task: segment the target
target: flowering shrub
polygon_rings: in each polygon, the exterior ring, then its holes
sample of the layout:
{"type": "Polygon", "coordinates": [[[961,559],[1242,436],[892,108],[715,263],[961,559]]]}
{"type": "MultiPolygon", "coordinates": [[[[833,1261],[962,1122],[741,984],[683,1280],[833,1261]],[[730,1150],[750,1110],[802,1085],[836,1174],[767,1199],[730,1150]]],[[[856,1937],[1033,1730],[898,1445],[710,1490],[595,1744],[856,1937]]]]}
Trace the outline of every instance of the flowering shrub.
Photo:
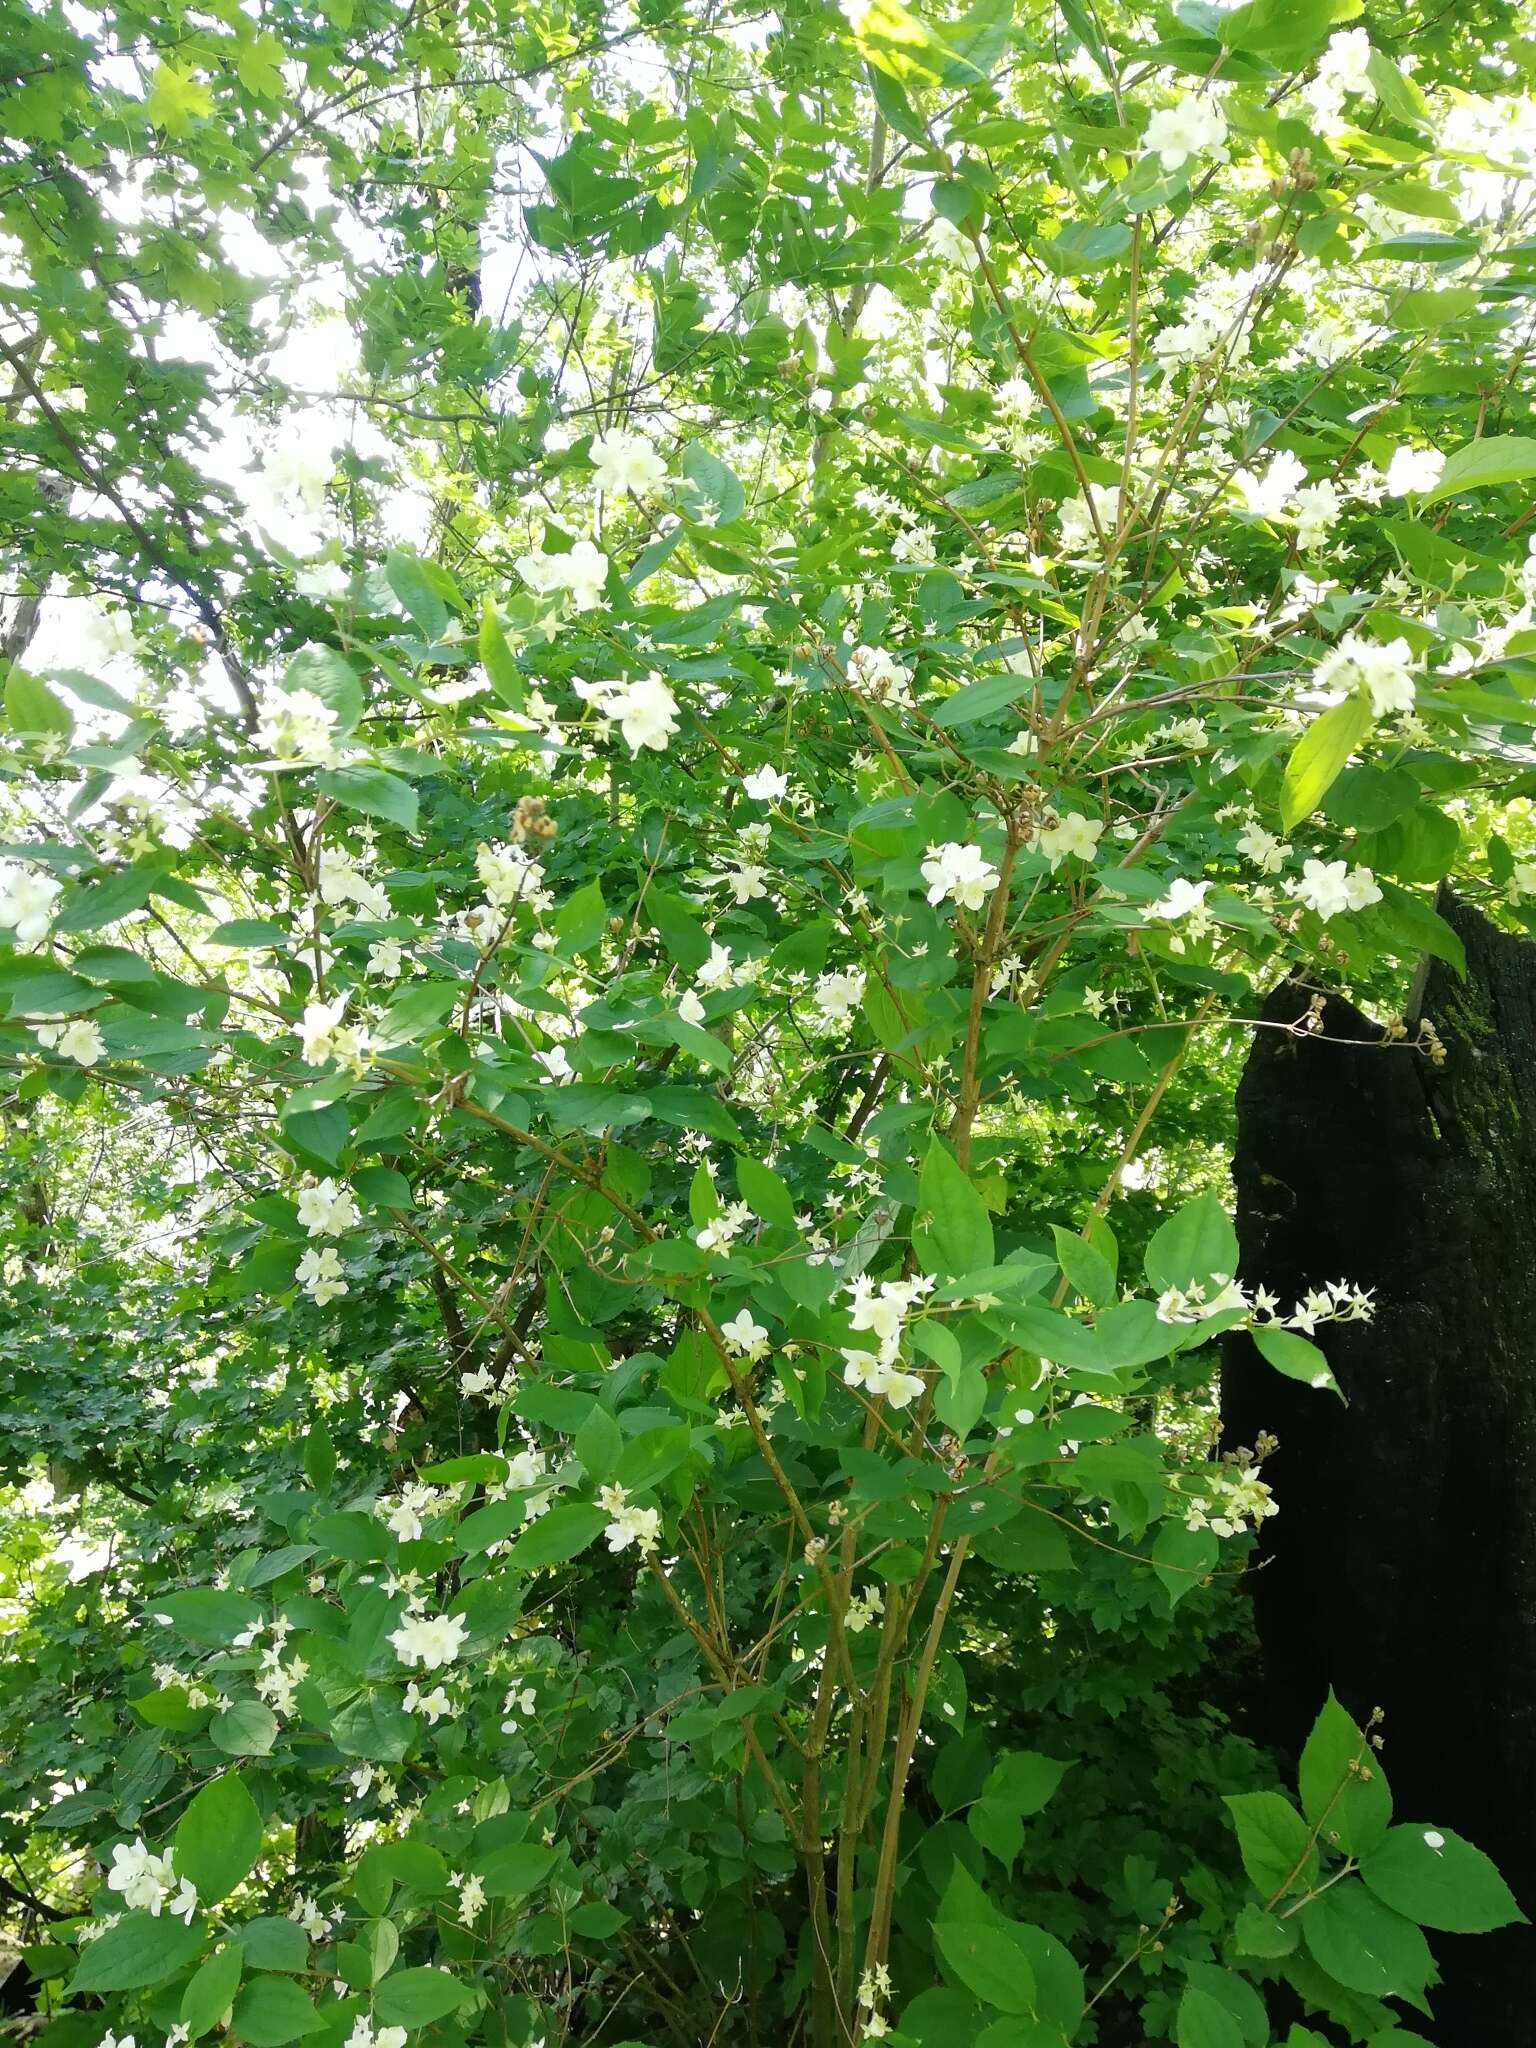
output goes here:
{"type": "MultiPolygon", "coordinates": [[[[1491,1864],[1445,1828],[1394,1824],[1381,1741],[1327,1696],[1292,1797],[1226,1719],[1221,1663],[1254,1530],[1287,1504],[1260,1444],[1216,1454],[1211,1344],[1244,1327],[1267,1366],[1334,1400],[1328,1326],[1373,1310],[1344,1274],[1290,1303],[1243,1281],[1218,1182],[1233,1059],[1259,990],[1292,971],[1400,1011],[1417,957],[1458,950],[1432,899],[1441,878],[1535,930],[1529,261],[1536,147],[1518,10],[1361,12],[1347,0],[975,8],[439,10],[329,3],[168,21],[15,15],[29,58],[12,125],[47,161],[6,196],[9,621],[0,892],[8,1468],[5,1895],[59,2048],[232,2037],[256,2048],[873,2041],[1013,2048],[1137,2040],[1195,2048],[1415,2041],[1436,1968],[1421,1929],[1475,1934],[1518,1916],[1491,1864]]],[[[1434,1042],[1401,1030],[1381,1057],[1432,1060],[1434,1042]]]]}

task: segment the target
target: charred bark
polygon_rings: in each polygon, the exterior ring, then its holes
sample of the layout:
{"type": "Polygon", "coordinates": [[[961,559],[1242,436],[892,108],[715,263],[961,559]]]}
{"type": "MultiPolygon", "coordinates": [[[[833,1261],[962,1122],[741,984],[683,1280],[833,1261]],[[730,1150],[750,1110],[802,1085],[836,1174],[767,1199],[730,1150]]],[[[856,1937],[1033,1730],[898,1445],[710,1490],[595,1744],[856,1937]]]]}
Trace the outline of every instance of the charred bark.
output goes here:
{"type": "MultiPolygon", "coordinates": [[[[1268,1525],[1252,1591],[1266,1680],[1257,1718],[1270,1738],[1295,1751],[1330,1684],[1359,1720],[1384,1710],[1384,1759],[1400,1819],[1442,1822],[1492,1854],[1527,1912],[1536,1915],[1536,950],[1443,893],[1440,908],[1466,946],[1466,980],[1439,961],[1429,962],[1406,1044],[1393,1044],[1351,1004],[1329,995],[1318,1035],[1293,1035],[1313,992],[1289,981],[1270,996],[1239,1088],[1235,1177],[1243,1277],[1290,1302],[1321,1283],[1343,1279],[1376,1292],[1372,1322],[1326,1326],[1317,1333],[1349,1405],[1274,1375],[1240,1332],[1227,1339],[1222,1410],[1227,1441],[1248,1444],[1265,1428],[1281,1440],[1269,1470],[1282,1510],[1268,1525]],[[1431,1023],[1445,1049],[1443,1065],[1412,1045],[1420,1019],[1431,1023]]],[[[1531,2039],[1536,1933],[1519,1927],[1486,1937],[1435,1940],[1445,1980],[1433,2000],[1443,2048],[1525,2048],[1531,2039]]]]}

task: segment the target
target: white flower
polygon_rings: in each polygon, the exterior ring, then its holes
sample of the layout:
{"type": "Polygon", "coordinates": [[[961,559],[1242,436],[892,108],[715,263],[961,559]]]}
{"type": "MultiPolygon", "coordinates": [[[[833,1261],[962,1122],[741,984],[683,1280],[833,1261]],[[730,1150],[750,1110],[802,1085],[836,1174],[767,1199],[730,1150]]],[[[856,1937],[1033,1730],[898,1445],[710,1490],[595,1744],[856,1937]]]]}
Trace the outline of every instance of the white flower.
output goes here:
{"type": "Polygon", "coordinates": [[[468,1626],[463,1616],[423,1616],[404,1619],[389,1638],[401,1662],[407,1666],[433,1670],[454,1662],[461,1653],[468,1626]]]}
{"type": "Polygon", "coordinates": [[[1301,878],[1290,884],[1290,893],[1326,922],[1337,914],[1362,909],[1382,900],[1382,894],[1369,867],[1349,868],[1344,859],[1326,863],[1317,859],[1308,859],[1304,864],[1301,878]]]}
{"type": "Polygon", "coordinates": [[[763,898],[768,894],[765,877],[767,870],[757,863],[742,863],[738,867],[726,871],[715,878],[716,885],[729,888],[738,907],[763,898]]]}
{"type": "Polygon", "coordinates": [[[925,1383],[920,1376],[906,1372],[876,1355],[842,1346],[845,1384],[855,1388],[861,1387],[877,1398],[884,1395],[893,1409],[903,1410],[923,1391],[925,1383]]]}
{"type": "Polygon", "coordinates": [[[1445,1836],[1435,1829],[1428,1829],[1423,1832],[1422,1838],[1426,1846],[1437,1852],[1445,1847],[1445,1836]]]}
{"type": "Polygon", "coordinates": [[[930,223],[929,234],[930,246],[943,261],[968,273],[974,271],[980,264],[979,251],[969,236],[947,217],[935,215],[930,223]]]}
{"type": "Polygon", "coordinates": [[[599,1503],[610,1518],[604,1537],[612,1554],[617,1554],[635,1544],[643,1555],[654,1550],[659,1542],[661,1523],[660,1511],[636,1507],[630,1504],[625,1489],[617,1485],[606,1485],[599,1490],[599,1503]]]}
{"type": "Polygon", "coordinates": [[[1262,478],[1248,469],[1238,470],[1232,480],[1242,497],[1245,510],[1256,517],[1271,520],[1279,517],[1287,503],[1305,482],[1305,467],[1292,451],[1280,451],[1270,461],[1262,478]]]}
{"type": "Polygon", "coordinates": [[[591,610],[601,601],[609,567],[608,558],[590,540],[576,541],[568,551],[551,555],[538,550],[518,558],[515,565],[524,582],[539,595],[567,593],[577,611],[591,610]]]}
{"type": "Polygon", "coordinates": [[[367,1062],[369,1034],[366,1025],[348,1026],[342,1022],[350,996],[344,993],[328,1002],[313,1002],[306,1005],[302,1025],[297,1028],[302,1041],[302,1056],[306,1064],[320,1066],[335,1061],[361,1074],[367,1062]]]}
{"type": "Polygon", "coordinates": [[[402,1489],[400,1500],[393,1505],[381,1500],[376,1506],[390,1532],[402,1541],[418,1541],[423,1533],[422,1513],[433,1511],[438,1502],[437,1489],[419,1482],[408,1482],[402,1489]]]}
{"type": "Polygon", "coordinates": [[[857,1010],[863,999],[866,983],[864,970],[840,969],[821,973],[814,987],[813,1000],[820,1020],[831,1027],[846,1023],[857,1010]]]}
{"type": "Polygon", "coordinates": [[[403,956],[401,942],[391,937],[370,944],[366,972],[371,977],[386,980],[395,980],[400,976],[403,965],[403,956]]]}
{"type": "Polygon", "coordinates": [[[174,1849],[169,1850],[162,1856],[155,1856],[141,1838],[131,1844],[119,1843],[114,1847],[112,1865],[107,1877],[108,1887],[119,1893],[130,1910],[146,1910],[156,1918],[169,1901],[172,1913],[189,1919],[196,1906],[196,1890],[185,1880],[177,1880],[173,1869],[174,1849]]]}
{"type": "Polygon", "coordinates": [[[862,644],[853,649],[847,658],[846,671],[849,681],[875,701],[896,704],[911,703],[910,684],[911,672],[884,649],[862,644]]]}
{"type": "Polygon", "coordinates": [[[421,1713],[433,1727],[444,1716],[453,1717],[456,1712],[453,1701],[440,1683],[429,1692],[423,1693],[414,1680],[408,1682],[403,1700],[404,1711],[412,1713],[421,1713]]]}
{"type": "Polygon", "coordinates": [[[398,2026],[375,2028],[366,2016],[360,2016],[355,2020],[344,2048],[404,2048],[408,2038],[408,2029],[398,2026]]]}
{"type": "Polygon", "coordinates": [[[701,1025],[705,1017],[705,1007],[697,994],[692,988],[684,991],[678,1002],[678,1015],[684,1021],[696,1026],[701,1025]]]}
{"type": "Polygon", "coordinates": [[[36,945],[47,936],[57,900],[62,891],[62,884],[48,875],[37,873],[14,862],[0,860],[0,928],[12,928],[16,945],[27,947],[36,945]]]}
{"type": "Polygon", "coordinates": [[[662,752],[677,731],[677,701],[659,673],[653,672],[647,676],[605,686],[600,708],[605,716],[616,720],[633,757],[646,748],[662,752]]]}
{"type": "Polygon", "coordinates": [[[1193,916],[1205,917],[1204,899],[1213,884],[1207,880],[1195,883],[1184,877],[1177,877],[1172,882],[1166,895],[1145,908],[1144,916],[1172,922],[1193,916]]]}
{"type": "Polygon", "coordinates": [[[321,1250],[309,1249],[302,1256],[298,1264],[296,1276],[306,1294],[318,1306],[323,1306],[333,1299],[347,1294],[349,1289],[338,1254],[334,1248],[328,1246],[321,1250]]]}
{"type": "Polygon", "coordinates": [[[1291,847],[1261,826],[1256,819],[1249,819],[1237,839],[1237,850],[1253,861],[1264,874],[1273,874],[1278,872],[1290,854],[1291,847]]]}
{"type": "Polygon", "coordinates": [[[453,1873],[449,1882],[458,1890],[458,1907],[460,1923],[469,1928],[486,1903],[486,1896],[482,1880],[476,1873],[463,1874],[453,1873]]]}
{"type": "Polygon", "coordinates": [[[305,433],[296,433],[267,456],[261,467],[260,480],[269,496],[278,502],[294,501],[311,516],[323,509],[326,492],[335,470],[334,450],[326,441],[305,433]]]}
{"type": "Polygon", "coordinates": [[[61,1027],[56,1025],[33,1026],[34,1034],[44,1046],[85,1067],[91,1067],[99,1061],[105,1052],[105,1043],[100,1029],[91,1019],[78,1018],[61,1027]]]}
{"type": "Polygon", "coordinates": [[[256,731],[256,740],[281,766],[329,765],[335,759],[334,730],[337,720],[336,710],[311,690],[299,689],[277,692],[267,703],[256,731]]]}
{"type": "Polygon", "coordinates": [[[731,985],[736,972],[730,950],[722,944],[715,942],[707,959],[696,972],[696,981],[701,987],[712,990],[731,985]]]}
{"type": "Polygon", "coordinates": [[[657,489],[666,480],[666,463],[643,435],[623,428],[614,428],[593,437],[588,450],[595,469],[594,482],[601,491],[615,493],[630,491],[643,496],[657,489]]]}
{"type": "Polygon", "coordinates": [[[936,905],[947,898],[953,898],[959,907],[974,911],[981,908],[999,880],[999,871],[986,861],[978,845],[948,842],[941,845],[930,845],[921,867],[922,879],[928,884],[927,899],[930,905],[936,905]]]}
{"type": "Polygon", "coordinates": [[[351,1191],[338,1187],[333,1178],[326,1178],[319,1183],[301,1188],[297,1198],[298,1220],[309,1236],[338,1235],[357,1224],[358,1214],[351,1191]]]}
{"type": "Polygon", "coordinates": [[[295,584],[299,595],[321,602],[335,602],[345,598],[350,593],[351,577],[345,566],[333,561],[321,561],[309,565],[296,573],[295,584]]]}
{"type": "Polygon", "coordinates": [[[788,776],[766,764],[744,778],[743,787],[748,797],[757,802],[772,802],[782,800],[788,792],[789,784],[788,776]]]}
{"type": "Polygon", "coordinates": [[[733,1319],[720,1325],[722,1334],[733,1354],[755,1361],[765,1356],[769,1349],[767,1328],[757,1323],[748,1309],[743,1307],[733,1319]]]}
{"type": "Polygon", "coordinates": [[[1162,170],[1168,173],[1176,172],[1193,156],[1218,150],[1225,142],[1229,128],[1224,115],[1214,100],[1206,96],[1187,95],[1170,107],[1157,109],[1150,118],[1143,139],[1143,147],[1157,154],[1162,170]]]}
{"type": "Polygon", "coordinates": [[[540,1078],[543,1085],[573,1079],[573,1069],[568,1055],[563,1046],[558,1045],[550,1049],[534,1051],[534,1062],[543,1069],[540,1078]]]}
{"type": "Polygon", "coordinates": [[[1036,843],[1055,871],[1066,857],[1074,856],[1090,863],[1096,858],[1099,840],[1105,828],[1102,821],[1088,819],[1081,812],[1073,811],[1039,831],[1036,843]]]}
{"type": "Polygon", "coordinates": [[[1312,680],[1317,688],[1360,692],[1367,696],[1374,716],[1414,710],[1413,650],[1402,636],[1382,645],[1349,632],[1315,669],[1312,680]]]}
{"type": "Polygon", "coordinates": [[[1402,446],[1395,450],[1385,471],[1385,489],[1390,496],[1427,492],[1438,484],[1446,459],[1443,454],[1435,450],[1402,446]]]}

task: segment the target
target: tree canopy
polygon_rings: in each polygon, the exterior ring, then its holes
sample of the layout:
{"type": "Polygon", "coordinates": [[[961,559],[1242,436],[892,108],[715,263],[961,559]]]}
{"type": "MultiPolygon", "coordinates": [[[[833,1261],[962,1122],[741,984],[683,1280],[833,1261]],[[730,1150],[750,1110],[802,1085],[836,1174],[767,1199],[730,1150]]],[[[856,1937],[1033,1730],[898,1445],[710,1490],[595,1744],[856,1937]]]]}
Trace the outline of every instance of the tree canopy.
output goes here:
{"type": "MultiPolygon", "coordinates": [[[[0,1895],[54,2048],[230,2039],[260,2048],[656,2048],[676,2044],[1410,2048],[1430,2037],[1436,1942],[1519,1917],[1490,1861],[1447,1827],[1393,1820],[1387,1751],[1328,1694],[1293,1785],[1232,1720],[1253,1532],[1287,1502],[1265,1443],[1218,1452],[1213,1340],[1246,1327],[1268,1367],[1334,1400],[1328,1329],[1374,1309],[1349,1274],[1320,1273],[1296,1302],[1241,1281],[1224,1180],[1234,1068],[1269,985],[1305,975],[1362,1003],[1393,1024],[1423,954],[1458,962],[1436,884],[1536,933],[1536,435],[1528,367],[1536,286],[1536,28],[1529,6],[1345,0],[976,0],[970,9],[723,0],[261,0],[188,9],[8,3],[0,123],[0,579],[0,1189],[4,1190],[0,1895]]],[[[1380,1057],[1434,1062],[1435,1036],[1398,1025],[1380,1057]]]]}

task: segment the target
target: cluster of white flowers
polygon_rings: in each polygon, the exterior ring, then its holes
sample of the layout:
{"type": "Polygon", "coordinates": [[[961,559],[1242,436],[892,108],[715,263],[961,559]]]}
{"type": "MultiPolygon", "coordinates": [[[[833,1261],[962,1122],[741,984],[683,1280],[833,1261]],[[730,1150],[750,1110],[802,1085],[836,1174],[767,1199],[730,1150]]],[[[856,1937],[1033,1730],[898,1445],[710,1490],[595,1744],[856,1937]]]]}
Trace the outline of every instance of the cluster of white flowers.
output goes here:
{"type": "Polygon", "coordinates": [[[852,1347],[841,1347],[845,1384],[887,1399],[894,1409],[905,1409],[924,1388],[923,1378],[900,1368],[899,1359],[905,1318],[935,1284],[931,1277],[923,1276],[877,1284],[862,1274],[847,1286],[852,1298],[850,1322],[853,1331],[873,1333],[878,1344],[875,1353],[852,1347]]]}
{"type": "Polygon", "coordinates": [[[37,872],[13,861],[0,861],[0,929],[10,928],[17,946],[27,948],[38,945],[47,937],[62,884],[49,875],[37,872]]]}
{"type": "MultiPolygon", "coordinates": [[[[269,1625],[269,1640],[260,1652],[258,1667],[253,1680],[256,1693],[276,1712],[288,1717],[296,1711],[296,1688],[308,1674],[308,1664],[301,1658],[285,1659],[286,1643],[292,1627],[285,1616],[277,1616],[269,1625]]],[[[247,1635],[252,1642],[263,1630],[259,1622],[247,1635]]]]}
{"type": "Polygon", "coordinates": [[[999,880],[999,870],[986,860],[979,845],[956,842],[929,844],[921,868],[922,877],[927,886],[927,901],[935,907],[948,897],[961,908],[974,911],[982,908],[999,880]]]}
{"type": "Polygon", "coordinates": [[[1255,1290],[1254,1307],[1311,1336],[1320,1322],[1348,1322],[1373,1320],[1375,1308],[1371,1290],[1362,1290],[1343,1280],[1308,1291],[1287,1317],[1277,1316],[1278,1303],[1261,1290],[1255,1290]]]}
{"type": "Polygon", "coordinates": [[[331,907],[350,904],[369,917],[387,920],[392,914],[392,907],[384,890],[364,874],[355,856],[342,847],[326,847],[321,850],[317,874],[318,892],[323,903],[331,907]]]}
{"type": "Polygon", "coordinates": [[[860,969],[838,969],[826,971],[819,975],[812,991],[812,998],[818,1023],[825,1029],[839,1029],[850,1023],[862,1002],[866,985],[866,973],[860,969]]]}
{"type": "Polygon", "coordinates": [[[752,1219],[752,1211],[746,1202],[737,1200],[728,1204],[695,1233],[695,1244],[706,1252],[726,1252],[752,1219]]]}
{"type": "Polygon", "coordinates": [[[345,2048],[404,2048],[408,2038],[408,2029],[402,2026],[375,2027],[367,2015],[360,2015],[354,2022],[345,2044],[345,2048]]]}
{"type": "Polygon", "coordinates": [[[430,1691],[423,1692],[416,1681],[412,1680],[407,1684],[403,1700],[403,1709],[409,1713],[420,1713],[432,1727],[441,1719],[457,1717],[459,1709],[442,1684],[435,1685],[430,1691]]]}
{"type": "Polygon", "coordinates": [[[1249,816],[1237,838],[1237,850],[1255,863],[1261,872],[1267,875],[1278,873],[1293,851],[1292,847],[1262,826],[1256,817],[1249,816]]]}
{"type": "Polygon", "coordinates": [[[1366,30],[1358,28],[1334,33],[1318,62],[1314,75],[1306,90],[1306,96],[1319,127],[1327,134],[1341,126],[1344,103],[1351,96],[1376,97],[1376,90],[1368,75],[1371,47],[1366,30]]]}
{"type": "Polygon", "coordinates": [[[564,552],[548,554],[539,549],[518,557],[515,565],[525,584],[537,595],[559,599],[568,597],[577,612],[593,610],[601,603],[609,569],[608,557],[589,540],[580,539],[564,552]]]}
{"type": "Polygon", "coordinates": [[[643,677],[596,683],[577,681],[572,685],[578,696],[593,704],[602,718],[617,723],[633,757],[646,748],[662,753],[678,731],[677,700],[659,672],[652,672],[643,677]]]}
{"type": "Polygon", "coordinates": [[[417,1481],[409,1481],[402,1487],[398,1502],[382,1498],[375,1503],[374,1511],[393,1535],[402,1542],[420,1541],[424,1530],[424,1517],[436,1512],[441,1502],[441,1494],[436,1487],[417,1481]]]}
{"type": "Polygon", "coordinates": [[[887,1965],[881,1962],[865,1969],[860,1979],[857,1996],[862,2018],[862,2031],[865,2039],[881,2039],[889,2033],[889,2025],[877,2009],[892,1996],[892,1980],[887,1965]]]}
{"type": "Polygon", "coordinates": [[[1098,552],[1100,532],[1106,537],[1114,531],[1119,518],[1120,492],[1119,487],[1090,484],[1086,494],[1066,499],[1060,507],[1061,539],[1064,553],[1071,556],[1098,552]]]}
{"type": "Polygon", "coordinates": [[[212,1697],[196,1679],[179,1671],[176,1667],[167,1663],[156,1663],[153,1668],[156,1685],[160,1690],[173,1688],[183,1690],[188,1707],[198,1708],[212,1704],[212,1697]]]}
{"type": "Polygon", "coordinates": [[[106,1052],[105,1041],[98,1025],[89,1018],[77,1018],[64,1023],[37,1023],[30,1027],[39,1044],[84,1067],[95,1066],[106,1052]]]}
{"type": "Polygon", "coordinates": [[[1163,172],[1173,174],[1194,156],[1223,156],[1229,127],[1220,105],[1211,96],[1190,94],[1181,98],[1171,106],[1153,111],[1143,136],[1143,148],[1157,156],[1163,172]]]}
{"type": "Polygon", "coordinates": [[[1075,857],[1089,864],[1096,859],[1099,841],[1106,827],[1101,820],[1092,820],[1074,809],[1063,817],[1054,812],[1047,813],[1047,821],[1037,831],[1034,843],[1036,849],[1046,857],[1054,873],[1067,857],[1075,857]]]}
{"type": "Polygon", "coordinates": [[[861,643],[854,647],[847,657],[846,672],[849,682],[874,702],[894,706],[910,706],[912,702],[911,687],[911,670],[900,663],[886,650],[861,643]]]}
{"type": "Polygon", "coordinates": [[[1325,922],[1339,914],[1361,910],[1381,901],[1382,892],[1369,867],[1361,866],[1350,867],[1344,859],[1326,862],[1314,858],[1305,860],[1301,877],[1288,883],[1288,892],[1325,922]]]}
{"type": "Polygon", "coordinates": [[[1374,716],[1414,711],[1413,653],[1407,641],[1400,637],[1384,644],[1369,641],[1351,632],[1318,664],[1311,681],[1317,689],[1359,692],[1367,698],[1374,716]]]}
{"type": "Polygon", "coordinates": [[[784,773],[766,764],[743,778],[743,788],[747,796],[755,802],[769,803],[782,801],[789,793],[789,777],[784,773]]]}
{"type": "Polygon", "coordinates": [[[1196,1531],[1208,1528],[1217,1537],[1229,1538],[1241,1535],[1249,1524],[1256,1530],[1262,1522],[1280,1512],[1269,1485],[1261,1479],[1256,1465],[1245,1462],[1206,1467],[1198,1474],[1204,1497],[1186,1502],[1183,1517],[1186,1528],[1196,1531]]]}
{"type": "Polygon", "coordinates": [[[408,1667],[436,1670],[454,1662],[461,1653],[467,1630],[467,1623],[462,1615],[451,1616],[418,1614],[407,1616],[389,1638],[400,1661],[408,1667]]]}
{"type": "Polygon", "coordinates": [[[344,1020],[350,997],[348,992],[327,1001],[308,1002],[298,1033],[302,1041],[302,1057],[307,1065],[322,1066],[336,1062],[360,1076],[368,1064],[370,1034],[367,1024],[348,1025],[344,1020]]]}
{"type": "Polygon", "coordinates": [[[174,1849],[169,1849],[161,1856],[154,1855],[141,1838],[130,1844],[121,1842],[113,1848],[112,1865],[107,1875],[108,1888],[120,1894],[129,1910],[146,1910],[155,1918],[168,1907],[171,1914],[189,1923],[197,1906],[196,1888],[185,1878],[178,1880],[173,1870],[174,1849]]]}
{"type": "Polygon", "coordinates": [[[309,1236],[337,1236],[358,1223],[359,1217],[351,1191],[338,1185],[334,1179],[328,1177],[318,1182],[308,1181],[297,1191],[297,1218],[309,1236]]]}
{"type": "Polygon", "coordinates": [[[844,1617],[844,1627],[848,1633],[859,1634],[869,1627],[884,1612],[884,1597],[882,1588],[873,1585],[865,1588],[851,1599],[844,1617]]]}
{"type": "Polygon", "coordinates": [[[631,492],[641,497],[656,492],[667,480],[666,462],[643,435],[625,428],[614,428],[593,436],[589,446],[589,456],[594,466],[594,482],[601,491],[611,493],[631,492]]]}
{"type": "Polygon", "coordinates": [[[539,913],[553,907],[554,897],[545,885],[545,872],[542,864],[516,843],[497,847],[482,841],[476,851],[476,872],[492,910],[505,914],[521,902],[539,913]]]}
{"type": "Polygon", "coordinates": [[[462,1926],[470,1927],[486,1903],[486,1895],[482,1879],[475,1873],[455,1873],[450,1874],[450,1883],[458,1893],[458,1916],[462,1926]]]}
{"type": "Polygon", "coordinates": [[[642,1508],[631,1504],[627,1491],[622,1485],[610,1484],[599,1489],[599,1504],[610,1519],[604,1534],[610,1553],[617,1554],[634,1545],[642,1555],[648,1555],[658,1547],[661,1531],[661,1515],[655,1508],[642,1508]]]}
{"type": "Polygon", "coordinates": [[[1217,1292],[1208,1296],[1204,1283],[1192,1283],[1188,1289],[1171,1287],[1163,1291],[1157,1303],[1157,1318],[1167,1323],[1195,1323],[1235,1309],[1245,1313],[1250,1309],[1249,1297],[1242,1284],[1225,1275],[1213,1275],[1217,1292]]]}
{"type": "Polygon", "coordinates": [[[337,757],[335,740],[336,710],[312,691],[300,688],[276,693],[264,708],[256,731],[256,743],[268,752],[276,766],[289,767],[331,765],[337,757]]]}
{"type": "Polygon", "coordinates": [[[769,1348],[767,1328],[755,1321],[749,1309],[743,1307],[734,1318],[721,1324],[721,1332],[733,1354],[754,1363],[766,1356],[769,1348]]]}
{"type": "Polygon", "coordinates": [[[296,1276],[303,1290],[316,1305],[323,1307],[331,1300],[346,1295],[350,1290],[339,1255],[333,1246],[306,1249],[298,1262],[296,1276]]]}

